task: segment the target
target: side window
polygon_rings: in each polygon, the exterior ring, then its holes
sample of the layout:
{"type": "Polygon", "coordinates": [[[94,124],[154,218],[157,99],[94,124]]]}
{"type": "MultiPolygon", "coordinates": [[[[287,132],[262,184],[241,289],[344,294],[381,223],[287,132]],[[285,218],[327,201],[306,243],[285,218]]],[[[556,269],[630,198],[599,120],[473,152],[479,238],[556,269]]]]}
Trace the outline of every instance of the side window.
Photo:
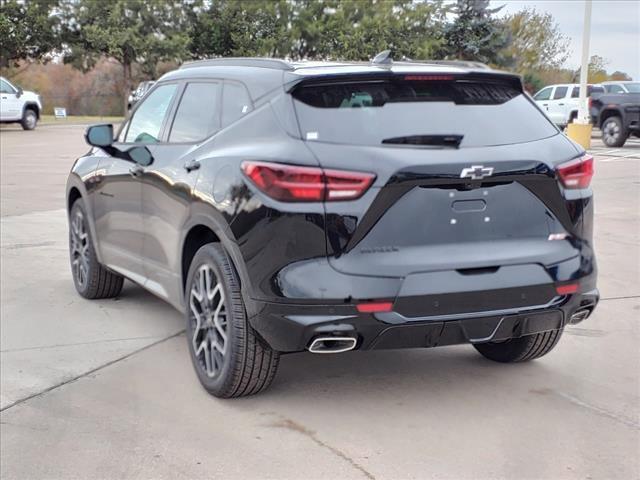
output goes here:
{"type": "Polygon", "coordinates": [[[150,94],[136,110],[129,124],[125,139],[126,143],[158,143],[161,128],[168,109],[175,94],[177,86],[176,84],[169,84],[160,86],[150,94]]]}
{"type": "Polygon", "coordinates": [[[571,98],[579,98],[579,87],[573,87],[571,98]]]}
{"type": "Polygon", "coordinates": [[[614,85],[610,85],[610,89],[609,92],[612,93],[624,93],[624,92],[623,88],[619,85],[613,84],[614,85]]]}
{"type": "Polygon", "coordinates": [[[231,124],[252,110],[252,103],[246,88],[241,84],[229,82],[225,82],[223,91],[222,110],[222,126],[223,128],[231,124]]]}
{"type": "Polygon", "coordinates": [[[0,93],[6,93],[11,94],[15,93],[15,91],[8,82],[4,80],[0,80],[0,93]]]}
{"type": "Polygon", "coordinates": [[[219,118],[220,110],[219,101],[220,83],[189,83],[186,87],[183,94],[174,119],[169,138],[169,142],[194,142],[205,139],[219,129],[219,118]]]}
{"type": "Polygon", "coordinates": [[[569,87],[563,86],[560,87],[556,87],[554,94],[553,99],[562,99],[565,97],[569,87]]]}
{"type": "Polygon", "coordinates": [[[538,101],[543,100],[549,100],[553,87],[547,87],[539,92],[534,96],[534,100],[538,101]]]}

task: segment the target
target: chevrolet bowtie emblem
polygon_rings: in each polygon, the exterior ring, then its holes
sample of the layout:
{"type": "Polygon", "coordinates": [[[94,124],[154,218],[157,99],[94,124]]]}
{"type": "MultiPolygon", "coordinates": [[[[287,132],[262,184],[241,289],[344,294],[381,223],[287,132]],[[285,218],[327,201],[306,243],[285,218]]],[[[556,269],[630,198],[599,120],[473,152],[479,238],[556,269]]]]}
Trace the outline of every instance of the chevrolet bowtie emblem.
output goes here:
{"type": "Polygon", "coordinates": [[[481,165],[477,165],[462,169],[460,176],[460,178],[469,178],[473,180],[478,180],[492,175],[494,168],[492,167],[485,167],[481,165]]]}

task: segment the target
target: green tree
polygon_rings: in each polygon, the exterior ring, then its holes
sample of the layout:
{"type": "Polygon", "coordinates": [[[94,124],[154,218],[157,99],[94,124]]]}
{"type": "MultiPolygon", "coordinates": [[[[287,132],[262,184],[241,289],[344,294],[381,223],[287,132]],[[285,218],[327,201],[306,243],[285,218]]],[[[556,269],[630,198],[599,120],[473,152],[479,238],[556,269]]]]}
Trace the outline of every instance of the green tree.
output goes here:
{"type": "Polygon", "coordinates": [[[58,17],[52,13],[58,4],[58,0],[31,0],[27,1],[11,0],[0,0],[0,37],[2,44],[2,52],[0,58],[0,66],[5,67],[17,66],[20,60],[46,60],[49,53],[60,48],[60,38],[58,26],[58,17]]]}
{"type": "Polygon", "coordinates": [[[504,48],[509,42],[508,32],[503,23],[494,16],[502,7],[489,8],[489,0],[459,0],[452,6],[452,12],[455,16],[454,20],[445,27],[444,36],[444,44],[440,52],[447,58],[482,62],[502,66],[509,66],[512,60],[507,56],[504,48]]]}
{"type": "Polygon", "coordinates": [[[558,68],[566,61],[569,55],[568,45],[569,41],[560,31],[551,14],[547,13],[539,13],[534,9],[527,8],[519,12],[505,17],[504,22],[510,34],[510,44],[505,48],[506,56],[514,59],[514,70],[522,74],[543,69],[558,68]]]}
{"type": "Polygon", "coordinates": [[[143,71],[149,76],[154,77],[158,61],[180,61],[188,55],[189,33],[184,27],[188,24],[187,12],[198,5],[194,1],[186,2],[163,0],[65,0],[62,13],[65,23],[64,39],[66,44],[65,61],[85,71],[93,67],[98,59],[102,57],[113,58],[122,65],[123,78],[122,87],[123,105],[126,112],[127,94],[131,90],[132,79],[132,66],[137,63],[143,66],[143,71]]]}

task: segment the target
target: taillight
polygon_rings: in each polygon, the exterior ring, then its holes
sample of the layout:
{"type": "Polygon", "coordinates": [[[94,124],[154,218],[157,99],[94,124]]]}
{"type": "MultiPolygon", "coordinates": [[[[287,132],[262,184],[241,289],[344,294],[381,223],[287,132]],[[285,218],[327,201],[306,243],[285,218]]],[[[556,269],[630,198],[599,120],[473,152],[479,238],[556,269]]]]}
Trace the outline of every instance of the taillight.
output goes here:
{"type": "Polygon", "coordinates": [[[588,187],[594,174],[593,156],[586,154],[578,159],[573,160],[557,166],[557,171],[559,179],[564,186],[569,189],[580,189],[588,187]]]}
{"type": "Polygon", "coordinates": [[[305,202],[351,200],[361,197],[374,181],[375,175],[368,173],[344,171],[340,170],[325,170],[315,167],[307,167],[264,162],[244,161],[241,166],[244,173],[262,192],[279,201],[296,202],[305,202]]]}

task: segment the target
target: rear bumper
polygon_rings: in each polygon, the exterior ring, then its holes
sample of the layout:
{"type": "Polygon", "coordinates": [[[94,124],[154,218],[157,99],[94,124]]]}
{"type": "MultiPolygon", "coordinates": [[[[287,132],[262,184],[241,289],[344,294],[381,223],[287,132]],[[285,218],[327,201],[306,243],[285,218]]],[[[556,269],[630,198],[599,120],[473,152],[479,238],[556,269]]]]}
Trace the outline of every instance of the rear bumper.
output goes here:
{"type": "Polygon", "coordinates": [[[478,343],[503,340],[561,328],[570,323],[584,320],[594,309],[600,297],[596,288],[585,292],[556,297],[547,305],[535,307],[519,307],[497,311],[469,312],[461,314],[435,315],[420,317],[406,317],[396,312],[371,314],[359,313],[354,305],[298,305],[264,302],[259,305],[259,313],[250,318],[251,325],[271,347],[282,352],[294,352],[306,350],[313,340],[319,336],[355,337],[357,350],[405,348],[419,348],[468,343],[478,343]],[[577,316],[578,311],[584,314],[577,316]]]}

